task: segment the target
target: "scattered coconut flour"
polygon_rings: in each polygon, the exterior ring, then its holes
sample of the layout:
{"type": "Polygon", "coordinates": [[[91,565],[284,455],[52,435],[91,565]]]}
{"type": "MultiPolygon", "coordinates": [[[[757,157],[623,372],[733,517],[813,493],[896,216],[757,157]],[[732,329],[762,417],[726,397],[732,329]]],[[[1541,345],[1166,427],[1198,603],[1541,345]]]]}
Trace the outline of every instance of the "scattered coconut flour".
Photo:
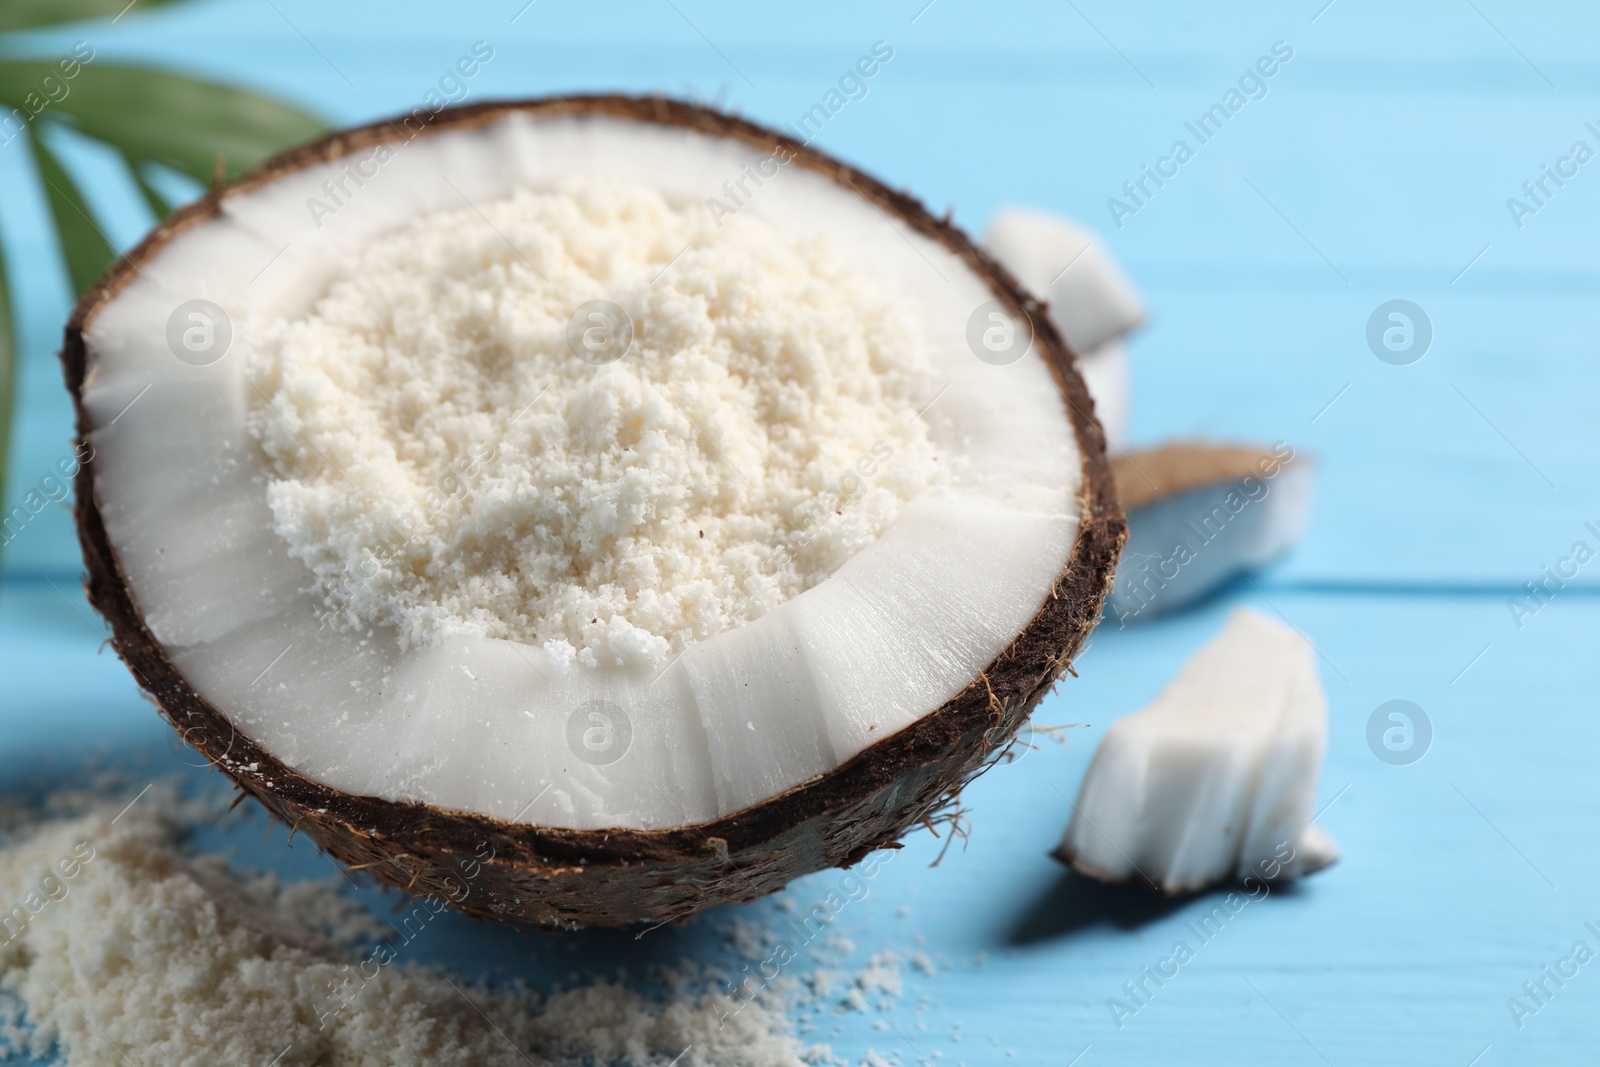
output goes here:
{"type": "Polygon", "coordinates": [[[646,186],[586,183],[426,216],[372,243],[349,262],[306,318],[261,324],[250,362],[253,431],[267,457],[274,524],[350,628],[392,624],[408,648],[464,634],[529,642],[585,666],[661,663],[690,644],[754,618],[817,583],[883,532],[909,498],[941,480],[948,468],[917,414],[938,389],[915,320],[834,246],[777,229],[746,212],[718,229],[699,206],[674,207],[646,186]],[[569,347],[569,319],[589,300],[615,301],[633,321],[633,346],[614,362],[618,322],[577,316],[598,354],[580,359],[569,347]]]}
{"type": "Polygon", "coordinates": [[[874,955],[862,969],[857,973],[855,981],[858,988],[865,994],[883,993],[896,998],[902,993],[900,959],[899,954],[889,949],[874,955]]]}
{"type": "Polygon", "coordinates": [[[659,1000],[605,980],[543,996],[519,984],[489,990],[406,959],[396,934],[329,883],[284,884],[271,877],[238,875],[219,858],[197,854],[183,842],[207,807],[180,802],[173,790],[158,786],[126,808],[125,798],[57,797],[50,815],[12,806],[0,815],[0,1013],[0,1059],[19,1053],[64,1060],[68,1067],[208,1066],[220,1063],[373,1067],[401,1064],[565,1067],[592,1063],[694,1067],[789,1067],[834,1061],[827,1046],[804,1046],[795,1035],[782,1001],[799,982],[774,983],[759,996],[734,998],[721,991],[726,979],[685,963],[662,973],[659,1000]],[[372,949],[382,938],[392,945],[387,956],[372,949]]]}

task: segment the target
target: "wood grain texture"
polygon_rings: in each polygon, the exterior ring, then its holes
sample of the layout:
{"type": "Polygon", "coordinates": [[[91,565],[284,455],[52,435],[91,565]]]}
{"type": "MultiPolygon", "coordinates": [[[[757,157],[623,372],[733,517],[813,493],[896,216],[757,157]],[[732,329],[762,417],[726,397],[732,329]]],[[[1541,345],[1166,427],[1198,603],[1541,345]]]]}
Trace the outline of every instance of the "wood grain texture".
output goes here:
{"type": "MultiPolygon", "coordinates": [[[[106,44],[278,89],[347,123],[409,107],[477,37],[498,53],[472,85],[472,100],[571,90],[696,91],[770,124],[797,117],[879,38],[897,57],[832,121],[818,143],[980,229],[995,205],[1020,201],[1071,213],[1097,228],[1147,297],[1152,321],[1132,342],[1134,439],[1141,447],[1176,436],[1289,443],[1318,459],[1318,486],[1307,540],[1282,564],[1193,612],[1095,637],[1070,695],[1047,698],[1038,721],[1092,723],[973,784],[972,843],[929,870],[941,843],[918,835],[839,921],[857,966],[877,951],[928,952],[937,973],[906,972],[906,993],[886,1015],[916,1048],[870,1013],[830,1016],[812,1036],[859,1060],[869,1046],[913,1062],[1066,1065],[1168,1064],[1419,1065],[1585,1064],[1600,1044],[1600,971],[1587,966],[1519,1031],[1505,1003],[1600,919],[1597,781],[1600,563],[1593,563],[1518,629],[1505,603],[1600,522],[1594,326],[1600,173],[1593,162],[1518,230],[1504,202],[1600,119],[1600,10],[1574,4],[1449,3],[1296,5],[965,5],[903,6],[816,4],[790,10],[710,3],[678,4],[753,86],[668,5],[637,5],[597,19],[591,6],[537,3],[519,19],[401,3],[383,15],[284,2],[284,11],[361,89],[356,93],[267,5],[217,3],[118,27],[106,44]],[[1066,883],[1047,854],[1065,825],[1079,777],[1106,721],[1145,704],[1237,602],[1285,615],[1317,644],[1332,717],[1322,816],[1346,858],[1293,893],[1251,905],[1119,1031],[1104,1002],[1171,948],[1207,900],[1163,912],[1066,883]],[[1119,231],[1104,205],[1277,39],[1293,44],[1296,58],[1119,231]],[[1373,308],[1397,296],[1422,304],[1435,328],[1431,351],[1407,368],[1379,362],[1364,341],[1373,308]],[[1397,697],[1423,706],[1436,728],[1432,751],[1409,768],[1379,762],[1364,738],[1374,708],[1397,697]]],[[[77,735],[96,734],[183,768],[125,673],[45,577],[74,597],[75,548],[65,516],[47,512],[5,554],[13,579],[0,592],[0,783],[68,758],[77,735]]],[[[538,980],[647,955],[708,954],[732,917],[720,911],[637,943],[588,934],[566,946],[509,944],[455,921],[418,956],[471,969],[499,962],[538,980]]],[[[45,271],[12,272],[28,338],[12,486],[28,485],[67,448],[71,416],[51,354],[68,303],[45,271]]],[[[310,876],[328,867],[305,849],[259,844],[261,822],[238,835],[242,856],[310,876]]],[[[7,207],[7,246],[26,263],[52,255],[25,215],[7,207]]],[[[804,905],[831,887],[822,874],[789,891],[804,905]]],[[[777,923],[782,914],[757,904],[739,917],[777,923]]]]}

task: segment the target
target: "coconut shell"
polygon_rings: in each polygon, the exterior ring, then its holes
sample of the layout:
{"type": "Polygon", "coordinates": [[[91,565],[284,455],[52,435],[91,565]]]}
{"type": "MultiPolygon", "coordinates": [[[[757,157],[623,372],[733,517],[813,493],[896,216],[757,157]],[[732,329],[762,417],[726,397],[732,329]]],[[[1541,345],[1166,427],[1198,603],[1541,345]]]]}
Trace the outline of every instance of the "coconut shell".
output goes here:
{"type": "Polygon", "coordinates": [[[1222,444],[1204,441],[1179,440],[1165,443],[1152,449],[1121,453],[1112,460],[1112,473],[1120,502],[1128,512],[1136,511],[1150,503],[1204,486],[1243,480],[1248,477],[1269,477],[1279,469],[1297,461],[1294,455],[1284,458],[1271,448],[1222,444]]]}
{"type": "Polygon", "coordinates": [[[539,926],[620,925],[681,919],[711,905],[756,899],[809,872],[852,865],[875,849],[892,848],[909,829],[938,820],[967,782],[986,769],[1069,665],[1100,616],[1126,530],[1108,466],[1103,434],[1072,356],[1040,303],[965,235],[908,196],[783,134],[728,115],[664,98],[593,95],[491,103],[404,116],[329,135],[279,155],[168,217],[85,294],[66,325],[61,360],[76,405],[79,440],[92,429],[80,397],[86,371],[85,328],[131,276],[176,235],[217,215],[222,201],[309,165],[348,156],[377,144],[488,124],[508,114],[612,116],[684,128],[792,155],[793,164],[818,172],[872,201],[882,212],[952,250],[990,283],[995,294],[1031,319],[1036,345],[1050,364],[1072,422],[1083,466],[1080,528],[1067,565],[1029,625],[962,692],[915,723],[868,748],[841,766],[755,806],[702,825],[666,830],[579,831],[512,823],[481,814],[340,792],[294,771],[243,732],[191,687],[147,627],[104,527],[96,493],[97,463],[84,463],[77,475],[75,513],[91,602],[113,628],[112,645],[184,740],[291,827],[343,862],[409,892],[478,917],[539,926]]]}

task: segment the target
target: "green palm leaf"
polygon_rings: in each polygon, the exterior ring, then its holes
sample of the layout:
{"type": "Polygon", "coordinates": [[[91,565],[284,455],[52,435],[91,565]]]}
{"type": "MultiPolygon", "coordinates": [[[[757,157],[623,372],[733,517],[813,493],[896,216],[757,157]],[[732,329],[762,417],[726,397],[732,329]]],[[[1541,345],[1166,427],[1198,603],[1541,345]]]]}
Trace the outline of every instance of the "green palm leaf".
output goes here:
{"type": "MultiPolygon", "coordinates": [[[[133,163],[160,161],[205,183],[210,181],[217,157],[222,156],[228,178],[239,173],[287,145],[310,138],[325,129],[321,122],[304,111],[245,91],[173,73],[146,68],[90,63],[82,66],[64,98],[47,106],[36,121],[69,118],[80,131],[117,148],[133,163]]],[[[27,108],[27,97],[48,76],[60,76],[53,63],[34,61],[0,62],[0,106],[27,108]]]]}
{"type": "Polygon", "coordinates": [[[80,190],[43,138],[31,131],[38,173],[43,183],[74,291],[80,295],[98,279],[115,256],[111,245],[92,218],[80,190]]]}
{"type": "MultiPolygon", "coordinates": [[[[64,124],[119,151],[156,218],[166,215],[168,206],[145,178],[147,164],[159,163],[208,184],[218,168],[231,178],[287,146],[315,136],[325,128],[321,121],[303,110],[243,90],[153,68],[122,66],[94,60],[78,63],[71,78],[54,60],[0,60],[0,141],[27,136],[75,293],[83,293],[107,269],[116,254],[96,221],[79,184],[50,145],[49,126],[64,124]]],[[[0,33],[93,18],[116,18],[171,3],[175,0],[7,0],[0,0],[0,33]]],[[[3,253],[0,248],[0,498],[4,490],[5,457],[14,402],[15,359],[18,345],[10,312],[3,253]]]]}
{"type": "Polygon", "coordinates": [[[6,0],[0,8],[0,32],[28,29],[89,19],[110,18],[114,21],[126,14],[135,14],[176,1],[173,0],[92,0],[6,0]]]}
{"type": "Polygon", "coordinates": [[[157,219],[163,218],[171,208],[166,197],[151,184],[146,167],[122,153],[123,162],[133,176],[142,197],[149,208],[153,217],[157,219]]]}

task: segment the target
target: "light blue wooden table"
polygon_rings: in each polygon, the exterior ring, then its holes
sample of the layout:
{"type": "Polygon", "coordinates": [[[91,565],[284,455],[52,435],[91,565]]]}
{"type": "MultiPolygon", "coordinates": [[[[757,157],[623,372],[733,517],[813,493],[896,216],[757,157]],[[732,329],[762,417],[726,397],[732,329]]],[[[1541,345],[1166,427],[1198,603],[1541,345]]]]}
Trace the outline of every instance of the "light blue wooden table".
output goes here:
{"type": "MultiPolygon", "coordinates": [[[[1185,434],[1295,443],[1321,464],[1313,524],[1302,546],[1278,567],[1190,614],[1121,631],[1105,627],[1038,721],[1091,723],[971,788],[971,845],[930,870],[939,843],[919,834],[839,921],[861,960],[883,949],[930,954],[936,974],[911,971],[888,1028],[853,1013],[822,1024],[842,1055],[875,1048],[906,1063],[1149,1064],[1568,1064],[1600,1059],[1600,963],[1583,969],[1519,1028],[1506,1003],[1600,924],[1598,561],[1519,627],[1506,603],[1600,526],[1596,353],[1600,162],[1588,163],[1519,227],[1506,203],[1581,140],[1600,150],[1600,8],[1466,0],[1396,6],[1365,0],[1243,5],[975,4],[954,0],[808,4],[783,13],[701,0],[582,6],[573,0],[447,5],[238,0],[2,42],[43,54],[81,36],[118,59],[151,58],[279,92],[344,123],[409,108],[474,40],[492,43],[496,56],[471,87],[473,100],[577,90],[657,91],[713,99],[770,123],[800,114],[875,40],[892,43],[896,58],[824,132],[820,143],[979,229],[995,205],[1018,200],[1074,214],[1099,229],[1149,298],[1153,321],[1133,344],[1136,440],[1185,434]],[[1142,706],[1236,603],[1283,615],[1317,642],[1332,715],[1321,819],[1346,852],[1337,868],[1248,908],[1203,945],[1189,926],[1216,898],[1169,904],[1074,883],[1048,857],[1087,759],[1108,721],[1142,706]],[[1294,58],[1119,229],[1106,204],[1280,40],[1294,58]],[[1379,361],[1364,339],[1370,312],[1394,297],[1421,305],[1435,334],[1425,359],[1405,367],[1379,361]],[[1433,725],[1431,751],[1407,767],[1380,762],[1365,740],[1372,710],[1392,698],[1418,703],[1433,725]],[[1182,939],[1196,958],[1119,1028],[1106,1003],[1182,939]]],[[[74,777],[95,742],[154,772],[183,771],[185,757],[111,654],[76,585],[78,554],[64,509],[39,518],[7,551],[0,600],[0,792],[74,777]]],[[[0,151],[0,216],[27,343],[10,477],[15,496],[68,449],[69,410],[52,353],[69,303],[56,252],[38,227],[38,207],[11,190],[29,164],[15,145],[0,151]]],[[[463,919],[423,951],[470,974],[491,965],[538,977],[719,949],[726,911],[638,943],[613,934],[513,942],[463,919]]],[[[106,230],[126,245],[149,223],[128,187],[85,151],[106,230]]],[[[261,815],[229,840],[245,862],[325,877],[327,868],[305,843],[260,842],[261,815]]],[[[832,884],[827,873],[794,890],[803,902],[832,884]]]]}

